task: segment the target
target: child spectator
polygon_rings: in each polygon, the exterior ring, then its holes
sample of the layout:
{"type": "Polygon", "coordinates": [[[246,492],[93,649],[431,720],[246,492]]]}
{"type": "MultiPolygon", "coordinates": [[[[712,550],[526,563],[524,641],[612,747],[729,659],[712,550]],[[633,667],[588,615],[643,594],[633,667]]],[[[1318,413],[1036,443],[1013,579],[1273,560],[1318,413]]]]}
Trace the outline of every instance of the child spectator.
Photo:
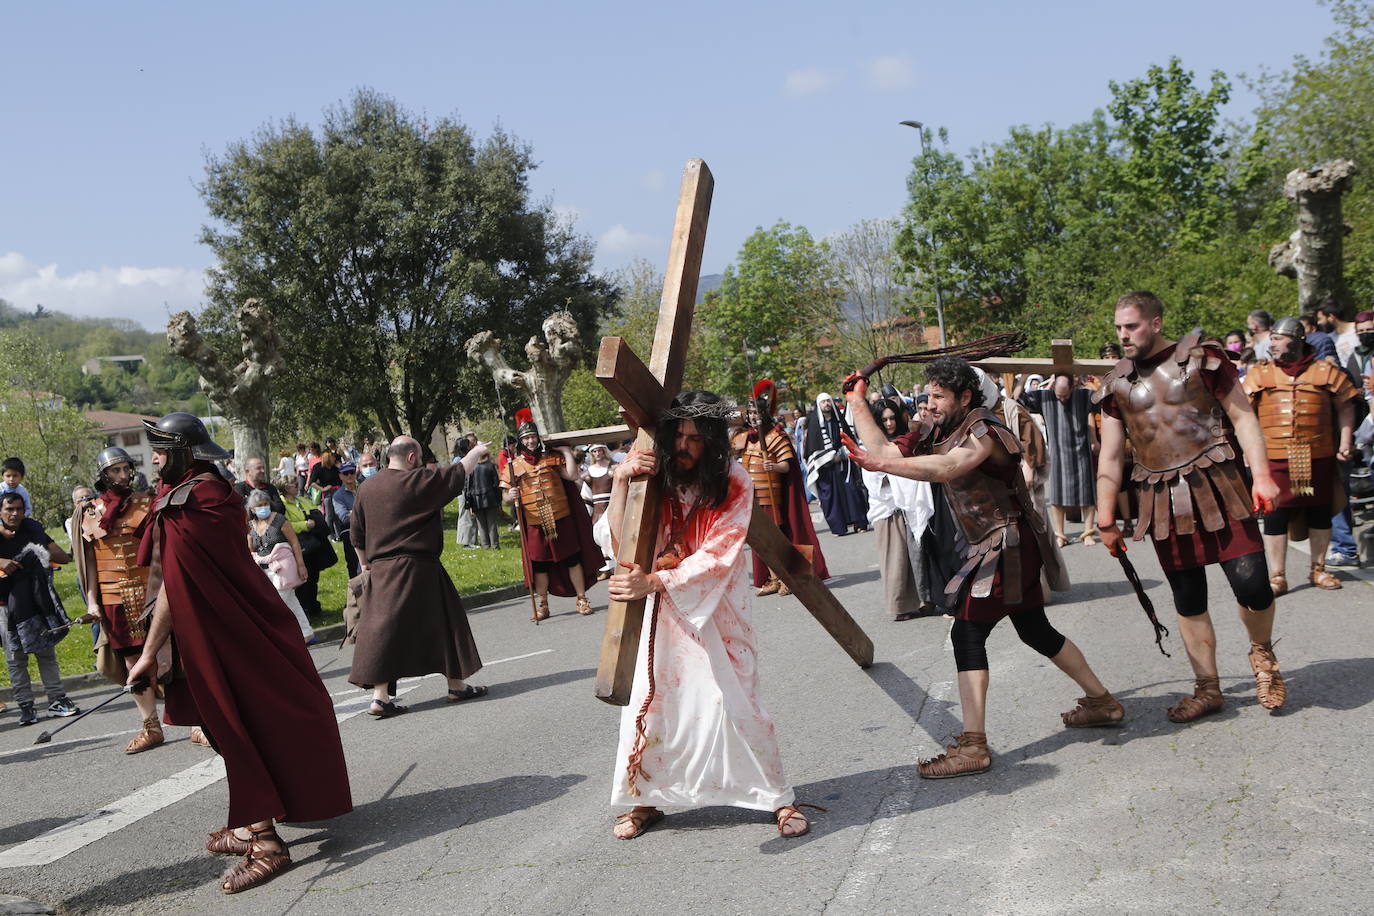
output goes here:
{"type": "Polygon", "coordinates": [[[26,475],[26,469],[23,461],[17,457],[8,457],[0,466],[0,497],[7,493],[17,493],[22,497],[26,515],[33,515],[33,507],[29,492],[22,483],[26,475]]]}

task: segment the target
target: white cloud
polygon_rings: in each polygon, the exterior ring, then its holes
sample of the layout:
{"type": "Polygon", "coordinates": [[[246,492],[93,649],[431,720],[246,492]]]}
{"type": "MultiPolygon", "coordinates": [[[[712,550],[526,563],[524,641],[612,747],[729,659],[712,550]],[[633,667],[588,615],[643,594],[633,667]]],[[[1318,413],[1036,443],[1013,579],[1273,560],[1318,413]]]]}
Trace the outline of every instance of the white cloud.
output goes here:
{"type": "Polygon", "coordinates": [[[806,68],[806,69],[790,71],[785,75],[784,88],[787,95],[794,97],[803,97],[821,92],[838,82],[840,78],[838,74],[826,71],[819,68],[806,68]]]}
{"type": "Polygon", "coordinates": [[[871,86],[876,89],[885,91],[907,88],[914,84],[914,70],[910,59],[894,56],[883,56],[868,62],[867,69],[871,86]]]}
{"type": "Polygon", "coordinates": [[[0,297],[22,310],[31,310],[41,303],[47,310],[64,312],[72,315],[132,319],[151,331],[165,328],[169,314],[186,309],[194,310],[204,299],[205,273],[202,269],[175,267],[148,268],[125,266],[62,273],[57,264],[39,265],[18,252],[0,254],[0,297]]]}
{"type": "Polygon", "coordinates": [[[642,256],[663,253],[658,250],[661,246],[661,241],[650,235],[629,230],[622,224],[615,224],[600,237],[598,244],[599,249],[598,254],[603,256],[622,257],[642,256]]]}

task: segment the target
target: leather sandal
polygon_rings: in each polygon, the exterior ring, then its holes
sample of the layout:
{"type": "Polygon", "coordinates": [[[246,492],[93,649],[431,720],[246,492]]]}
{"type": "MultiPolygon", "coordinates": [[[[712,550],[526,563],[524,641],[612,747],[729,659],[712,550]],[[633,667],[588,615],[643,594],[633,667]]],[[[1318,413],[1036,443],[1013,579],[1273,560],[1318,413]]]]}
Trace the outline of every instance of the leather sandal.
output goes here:
{"type": "Polygon", "coordinates": [[[232,894],[260,886],[291,866],[291,860],[285,844],[281,840],[272,825],[264,829],[251,831],[253,838],[243,859],[225,874],[221,886],[223,893],[232,894]],[[274,840],[280,850],[270,851],[263,848],[263,843],[274,840]]]}
{"type": "Polygon", "coordinates": [[[779,579],[779,586],[777,593],[779,597],[783,597],[791,595],[792,593],[791,589],[779,579]]]}
{"type": "Polygon", "coordinates": [[[760,597],[777,594],[782,586],[782,581],[775,576],[769,579],[765,584],[756,591],[756,596],[760,597]]]}
{"type": "Polygon", "coordinates": [[[774,811],[779,835],[785,838],[796,838],[806,835],[810,830],[810,824],[808,818],[798,809],[806,807],[821,811],[827,811],[824,807],[803,803],[782,806],[774,811]],[[801,829],[786,833],[784,827],[797,821],[801,822],[801,829]]]}
{"type": "Polygon", "coordinates": [[[593,614],[593,608],[590,602],[584,595],[576,599],[575,605],[578,615],[587,616],[593,614]]]}
{"type": "Polygon", "coordinates": [[[1125,709],[1109,692],[1097,697],[1084,696],[1078,699],[1077,707],[1060,715],[1064,725],[1071,728],[1114,726],[1120,725],[1124,719],[1125,709]]]}
{"type": "Polygon", "coordinates": [[[1274,597],[1278,597],[1288,592],[1289,588],[1285,573],[1276,573],[1268,577],[1274,597]]]}
{"type": "Polygon", "coordinates": [[[1326,590],[1334,590],[1343,588],[1342,584],[1336,576],[1326,570],[1324,560],[1312,562],[1310,567],[1309,582],[1315,587],[1326,590]]]}
{"type": "Polygon", "coordinates": [[[239,839],[233,832],[234,828],[225,827],[209,834],[205,846],[206,850],[213,854],[242,856],[247,855],[250,850],[250,841],[239,839]]]}
{"type": "Polygon", "coordinates": [[[192,744],[204,747],[213,747],[200,726],[192,726],[189,739],[192,744]]]}
{"type": "Polygon", "coordinates": [[[143,719],[142,728],[126,746],[124,753],[132,755],[152,748],[164,743],[165,739],[160,722],[155,714],[143,719]]]}
{"type": "Polygon", "coordinates": [[[537,623],[538,622],[548,618],[550,614],[548,599],[547,595],[537,596],[534,615],[532,619],[537,623]]]}
{"type": "Polygon", "coordinates": [[[964,732],[955,739],[956,744],[946,745],[945,753],[918,762],[918,774],[921,778],[932,779],[952,778],[985,772],[992,766],[992,756],[987,745],[986,733],[964,732]]]}
{"type": "Polygon", "coordinates": [[[408,711],[408,707],[404,706],[393,701],[378,701],[374,699],[371,706],[367,710],[367,714],[375,718],[382,719],[394,717],[403,714],[408,711]]]}
{"type": "Polygon", "coordinates": [[[1194,695],[1184,698],[1178,703],[1168,709],[1167,716],[1170,721],[1181,724],[1191,722],[1206,715],[1220,711],[1224,705],[1224,698],[1220,690],[1218,677],[1196,678],[1194,695]]]}
{"type": "Polygon", "coordinates": [[[1257,697],[1261,706],[1270,710],[1282,707],[1286,700],[1286,688],[1273,647],[1273,642],[1259,644],[1252,643],[1248,657],[1256,682],[1257,697]]]}
{"type": "Polygon", "coordinates": [[[663,819],[664,814],[659,808],[648,808],[644,810],[632,810],[621,814],[616,817],[615,826],[620,826],[627,823],[633,826],[634,832],[627,835],[615,834],[616,838],[626,840],[636,838],[663,819]]]}
{"type": "Polygon", "coordinates": [[[489,691],[488,686],[466,685],[460,690],[447,690],[446,702],[451,703],[455,703],[482,697],[487,695],[489,691]]]}

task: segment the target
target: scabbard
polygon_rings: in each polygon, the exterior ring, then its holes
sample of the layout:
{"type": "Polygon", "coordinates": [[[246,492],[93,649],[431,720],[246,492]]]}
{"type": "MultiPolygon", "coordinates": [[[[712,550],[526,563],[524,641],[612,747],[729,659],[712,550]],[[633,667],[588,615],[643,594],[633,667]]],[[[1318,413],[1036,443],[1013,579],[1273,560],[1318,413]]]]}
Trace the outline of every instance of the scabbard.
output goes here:
{"type": "Polygon", "coordinates": [[[1169,630],[1158,620],[1154,606],[1146,592],[1132,563],[1123,549],[1117,556],[1127,580],[1132,586],[1141,605],[1155,632],[1155,639],[1158,649],[1167,657],[1171,656],[1163,647],[1162,642],[1163,638],[1169,635],[1169,630]]]}

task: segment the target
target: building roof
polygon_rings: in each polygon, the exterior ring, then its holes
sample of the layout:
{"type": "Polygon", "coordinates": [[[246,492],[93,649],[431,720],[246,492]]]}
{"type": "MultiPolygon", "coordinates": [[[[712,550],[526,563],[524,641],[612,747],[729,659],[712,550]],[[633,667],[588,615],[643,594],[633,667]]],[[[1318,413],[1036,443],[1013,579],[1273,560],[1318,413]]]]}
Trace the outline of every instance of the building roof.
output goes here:
{"type": "Polygon", "coordinates": [[[105,432],[141,428],[145,420],[157,421],[158,417],[154,416],[106,410],[89,410],[84,412],[84,417],[99,426],[105,432]]]}

